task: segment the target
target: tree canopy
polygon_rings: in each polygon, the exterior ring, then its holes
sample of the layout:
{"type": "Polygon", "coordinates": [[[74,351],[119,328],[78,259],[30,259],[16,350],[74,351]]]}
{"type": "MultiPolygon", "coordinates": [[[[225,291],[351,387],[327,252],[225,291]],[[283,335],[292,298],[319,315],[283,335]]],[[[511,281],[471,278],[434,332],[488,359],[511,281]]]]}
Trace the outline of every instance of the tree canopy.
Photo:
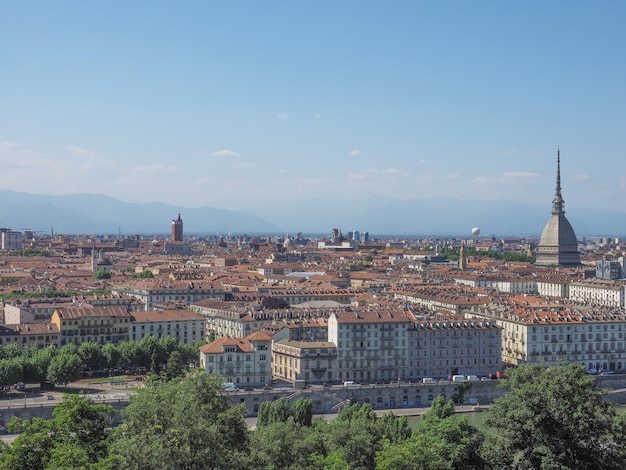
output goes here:
{"type": "Polygon", "coordinates": [[[522,469],[621,469],[626,468],[623,447],[626,443],[620,435],[614,406],[603,399],[604,391],[594,386],[594,378],[586,374],[582,365],[565,364],[547,369],[539,365],[524,365],[512,371],[502,385],[509,391],[491,405],[485,424],[495,431],[490,433],[484,451],[493,468],[522,469]]]}
{"type": "MultiPolygon", "coordinates": [[[[604,391],[595,387],[592,377],[585,374],[582,366],[570,364],[548,369],[534,365],[524,365],[510,372],[503,384],[508,393],[495,400],[485,415],[485,429],[480,430],[470,425],[463,414],[456,413],[454,404],[441,396],[434,398],[430,411],[424,414],[415,431],[409,428],[407,419],[388,413],[379,417],[369,404],[351,404],[329,422],[313,415],[313,402],[309,396],[291,402],[284,398],[260,403],[256,430],[250,431],[245,421],[247,411],[244,405],[231,406],[231,396],[223,391],[223,377],[198,371],[185,377],[164,373],[152,375],[121,412],[123,424],[111,431],[112,408],[102,405],[95,405],[79,395],[66,396],[49,421],[12,419],[8,431],[23,433],[11,446],[0,446],[0,469],[88,469],[92,470],[135,469],[186,469],[387,470],[532,470],[609,470],[626,468],[626,415],[617,416],[613,406],[604,400],[604,391]]],[[[75,348],[67,348],[54,358],[79,355],[75,348]]],[[[174,352],[171,362],[174,369],[180,360],[174,352]]]]}

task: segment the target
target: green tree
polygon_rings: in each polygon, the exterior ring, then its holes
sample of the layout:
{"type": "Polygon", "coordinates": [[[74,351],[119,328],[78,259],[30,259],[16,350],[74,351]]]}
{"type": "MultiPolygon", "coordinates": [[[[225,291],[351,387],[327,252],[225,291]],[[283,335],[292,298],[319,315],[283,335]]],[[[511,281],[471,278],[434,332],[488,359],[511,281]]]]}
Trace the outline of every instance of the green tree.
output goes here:
{"type": "Polygon", "coordinates": [[[52,428],[55,433],[55,439],[60,440],[68,444],[77,444],[87,452],[89,459],[93,462],[107,455],[110,435],[110,428],[114,413],[113,407],[105,404],[93,404],[86,398],[73,394],[66,394],[61,403],[54,408],[52,428]]]}
{"type": "Polygon", "coordinates": [[[110,343],[108,343],[101,347],[101,355],[104,367],[109,368],[116,368],[120,364],[121,354],[117,347],[110,343]]]}
{"type": "Polygon", "coordinates": [[[375,465],[375,456],[378,451],[382,450],[383,444],[377,425],[377,416],[369,404],[355,404],[343,409],[328,425],[327,432],[323,433],[327,454],[336,452],[344,458],[346,463],[349,463],[351,469],[372,469],[375,465]]]}
{"type": "Polygon", "coordinates": [[[270,419],[270,423],[275,423],[280,422],[285,423],[290,416],[290,409],[288,401],[284,399],[278,399],[271,404],[270,419]]]}
{"type": "Polygon", "coordinates": [[[6,346],[0,347],[0,359],[4,359],[20,357],[23,355],[23,350],[19,344],[15,343],[6,346]]]}
{"type": "Polygon", "coordinates": [[[100,368],[103,361],[101,354],[101,348],[99,344],[92,342],[82,342],[78,348],[78,354],[82,360],[85,366],[92,369],[96,369],[100,368]]]}
{"type": "Polygon", "coordinates": [[[59,353],[61,354],[68,355],[78,354],[78,347],[76,344],[72,343],[68,343],[64,345],[60,349],[59,353]]]}
{"type": "Polygon", "coordinates": [[[47,374],[47,380],[56,384],[61,384],[65,386],[68,383],[77,380],[80,376],[82,365],[82,360],[78,354],[60,354],[52,358],[47,374]]]}
{"type": "Polygon", "coordinates": [[[139,365],[147,366],[148,364],[143,357],[138,343],[134,341],[124,341],[118,344],[117,349],[119,353],[119,364],[124,366],[139,365]]]}
{"type": "Polygon", "coordinates": [[[35,382],[42,382],[46,380],[47,376],[47,372],[53,357],[57,355],[57,348],[53,345],[48,346],[48,347],[41,349],[35,347],[31,353],[30,357],[24,362],[24,381],[35,382]]]}
{"type": "Polygon", "coordinates": [[[35,418],[29,421],[14,417],[8,427],[10,432],[21,432],[20,436],[15,440],[11,447],[0,454],[0,468],[9,470],[38,469],[50,468],[57,469],[71,469],[88,468],[107,456],[109,443],[110,425],[114,412],[113,408],[109,405],[100,404],[94,405],[88,399],[75,395],[66,395],[61,403],[55,407],[52,419],[46,420],[35,418]]]}
{"type": "Polygon", "coordinates": [[[147,269],[143,269],[138,275],[138,278],[144,279],[149,278],[154,278],[154,275],[152,271],[147,269]]]}
{"type": "MultiPolygon", "coordinates": [[[[293,419],[289,419],[285,422],[277,422],[259,428],[251,435],[249,467],[256,468],[294,470],[306,469],[311,467],[311,458],[314,455],[323,457],[326,453],[323,438],[323,431],[325,424],[320,419],[320,430],[313,426],[304,426],[297,424],[293,419]]],[[[314,457],[313,462],[320,460],[314,457]]]]}
{"type": "Polygon", "coordinates": [[[291,407],[291,413],[295,424],[303,426],[311,426],[313,417],[313,403],[311,398],[305,397],[306,398],[301,398],[295,401],[291,407]]]}
{"type": "Polygon", "coordinates": [[[235,469],[243,468],[249,441],[249,432],[245,421],[246,411],[243,406],[232,407],[227,396],[223,392],[223,379],[216,375],[208,375],[200,370],[181,381],[169,381],[149,380],[122,412],[123,422],[116,430],[116,438],[111,448],[111,457],[117,461],[118,468],[132,469],[169,469],[174,467],[188,470],[235,469]]]}
{"type": "Polygon", "coordinates": [[[185,364],[193,362],[197,366],[199,362],[200,355],[199,354],[199,347],[207,342],[198,342],[199,344],[192,345],[181,343],[179,344],[177,349],[181,354],[182,359],[185,364]]]}
{"type": "Polygon", "coordinates": [[[446,402],[444,396],[439,396],[433,401],[430,411],[423,415],[420,425],[408,440],[402,438],[407,434],[401,433],[396,440],[386,440],[384,450],[376,456],[377,469],[392,470],[410,469],[443,470],[483,469],[487,468],[484,461],[479,455],[483,439],[481,433],[474,427],[469,424],[464,416],[455,415],[453,401],[446,402]]]}
{"type": "Polygon", "coordinates": [[[92,277],[95,280],[104,280],[112,278],[111,277],[111,272],[105,269],[100,269],[96,271],[95,271],[92,277]]]}
{"type": "Polygon", "coordinates": [[[166,368],[166,375],[169,380],[176,378],[182,377],[185,373],[185,369],[182,360],[181,354],[177,351],[173,351],[167,361],[166,368]]]}
{"type": "MultiPolygon", "coordinates": [[[[142,364],[147,365],[151,363],[154,356],[158,366],[159,360],[163,358],[161,358],[159,352],[159,344],[157,339],[152,335],[147,335],[142,338],[138,345],[142,364]]],[[[157,370],[153,370],[153,372],[158,372],[157,370]]]]}
{"type": "Polygon", "coordinates": [[[8,359],[0,359],[0,385],[10,385],[20,381],[23,379],[23,359],[19,358],[12,358],[8,359]]]}
{"type": "Polygon", "coordinates": [[[583,367],[572,363],[546,369],[539,365],[523,365],[510,372],[510,377],[501,384],[509,391],[493,402],[487,415],[486,424],[495,431],[489,435],[485,448],[485,453],[493,468],[534,469],[560,469],[599,470],[622,469],[626,467],[622,452],[624,442],[620,438],[620,431],[616,424],[614,407],[603,399],[603,391],[594,386],[594,378],[586,374],[583,367]]]}
{"type": "Polygon", "coordinates": [[[264,426],[270,425],[271,413],[272,403],[269,401],[265,401],[260,404],[259,409],[257,415],[257,428],[264,426]]]}

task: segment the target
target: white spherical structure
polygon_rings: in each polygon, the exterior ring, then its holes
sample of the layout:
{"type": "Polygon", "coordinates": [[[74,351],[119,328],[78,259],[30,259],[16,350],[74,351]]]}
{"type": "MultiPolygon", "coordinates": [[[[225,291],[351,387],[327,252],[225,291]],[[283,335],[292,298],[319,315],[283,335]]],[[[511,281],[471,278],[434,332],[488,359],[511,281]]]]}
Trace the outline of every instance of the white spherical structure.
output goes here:
{"type": "Polygon", "coordinates": [[[471,230],[472,235],[477,236],[480,234],[480,228],[479,228],[476,227],[471,230]]]}

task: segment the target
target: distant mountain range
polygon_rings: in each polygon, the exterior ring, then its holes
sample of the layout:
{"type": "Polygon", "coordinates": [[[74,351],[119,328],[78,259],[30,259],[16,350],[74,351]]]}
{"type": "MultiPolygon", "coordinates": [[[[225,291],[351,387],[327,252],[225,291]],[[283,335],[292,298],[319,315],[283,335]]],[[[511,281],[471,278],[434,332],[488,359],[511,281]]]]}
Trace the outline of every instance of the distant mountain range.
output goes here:
{"type": "Polygon", "coordinates": [[[164,234],[171,233],[171,220],[175,219],[180,211],[183,219],[185,235],[198,234],[203,235],[221,233],[278,233],[279,229],[267,221],[249,214],[207,207],[197,208],[182,208],[157,202],[141,204],[123,202],[104,195],[88,194],[78,194],[59,196],[40,195],[0,190],[0,226],[20,231],[24,228],[50,233],[53,228],[55,233],[70,234],[82,234],[86,233],[101,234],[164,234]]]}
{"type": "MultiPolygon", "coordinates": [[[[232,234],[330,233],[332,228],[339,228],[345,233],[352,230],[367,231],[372,235],[469,236],[472,227],[480,227],[482,235],[535,237],[539,235],[550,216],[551,205],[534,206],[508,201],[478,201],[445,199],[409,200],[374,198],[363,200],[325,200],[321,198],[289,206],[287,200],[274,207],[252,208],[240,212],[207,207],[185,208],[156,202],[143,204],[123,202],[105,195],[81,194],[50,196],[0,190],[0,226],[21,231],[24,227],[47,233],[54,229],[55,233],[74,234],[86,233],[103,234],[170,234],[170,224],[180,210],[184,223],[185,235],[232,234]]],[[[626,213],[591,209],[568,208],[567,216],[578,236],[595,236],[624,237],[626,233],[626,213]]]]}

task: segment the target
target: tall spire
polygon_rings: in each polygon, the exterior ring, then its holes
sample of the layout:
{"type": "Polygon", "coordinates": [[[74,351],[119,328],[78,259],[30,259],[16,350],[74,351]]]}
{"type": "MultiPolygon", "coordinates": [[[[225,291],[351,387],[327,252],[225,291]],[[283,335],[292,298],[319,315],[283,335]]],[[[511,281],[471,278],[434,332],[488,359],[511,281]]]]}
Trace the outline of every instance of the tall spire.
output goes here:
{"type": "Polygon", "coordinates": [[[553,205],[552,214],[556,215],[566,213],[563,209],[564,202],[561,193],[560,165],[560,148],[558,148],[557,155],[557,168],[556,185],[555,196],[553,200],[553,205]]]}

